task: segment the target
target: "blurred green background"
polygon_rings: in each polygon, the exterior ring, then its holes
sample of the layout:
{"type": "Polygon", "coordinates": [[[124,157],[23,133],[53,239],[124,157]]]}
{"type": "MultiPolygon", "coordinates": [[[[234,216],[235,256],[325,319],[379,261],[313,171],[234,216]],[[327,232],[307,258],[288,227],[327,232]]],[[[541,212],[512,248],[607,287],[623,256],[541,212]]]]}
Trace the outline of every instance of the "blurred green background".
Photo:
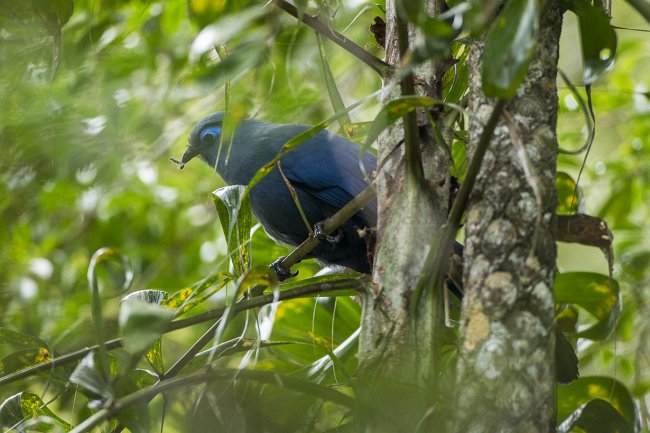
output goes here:
{"type": "MultiPolygon", "coordinates": [[[[130,259],[136,276],[131,290],[155,288],[174,293],[214,271],[228,270],[226,245],[209,192],[223,185],[211,169],[195,160],[181,172],[167,158],[182,155],[191,125],[207,113],[228,109],[276,123],[317,123],[333,114],[315,34],[281,11],[259,14],[264,2],[92,0],[74,1],[74,11],[63,27],[59,50],[57,27],[36,13],[32,3],[0,0],[0,325],[43,338],[58,354],[95,343],[90,328],[90,296],[86,275],[91,254],[102,246],[116,247],[130,259]],[[223,43],[229,55],[222,60],[209,47],[216,41],[223,43]]],[[[612,24],[641,30],[618,29],[619,47],[613,67],[592,88],[597,121],[596,138],[580,181],[585,213],[604,217],[615,235],[615,273],[624,293],[624,309],[617,335],[609,341],[579,345],[583,373],[611,375],[628,384],[642,403],[650,388],[649,312],[650,218],[650,38],[648,25],[621,1],[614,0],[612,24]]],[[[378,56],[384,55],[367,28],[375,17],[383,13],[377,5],[360,1],[318,2],[319,18],[378,56]]],[[[375,93],[382,85],[375,72],[327,41],[325,47],[330,66],[346,106],[375,93]]],[[[558,135],[563,149],[579,149],[586,137],[584,117],[572,94],[561,81],[558,135]]],[[[607,273],[607,262],[596,248],[560,245],[559,269],[607,273]]],[[[564,26],[560,66],[577,85],[582,81],[576,21],[568,14],[564,26]]],[[[306,337],[316,307],[296,301],[286,317],[287,332],[306,337]]],[[[260,228],[254,235],[253,261],[264,266],[287,251],[271,243],[260,228]]],[[[370,122],[380,107],[376,94],[350,114],[354,123],[370,122]]],[[[577,177],[584,156],[560,156],[559,169],[577,177]]],[[[169,337],[172,355],[201,330],[190,330],[169,337]]],[[[106,302],[107,321],[115,322],[120,295],[106,302]]],[[[317,264],[306,262],[301,267],[301,278],[319,270],[317,264]]],[[[345,338],[355,326],[342,322],[345,338]]]]}

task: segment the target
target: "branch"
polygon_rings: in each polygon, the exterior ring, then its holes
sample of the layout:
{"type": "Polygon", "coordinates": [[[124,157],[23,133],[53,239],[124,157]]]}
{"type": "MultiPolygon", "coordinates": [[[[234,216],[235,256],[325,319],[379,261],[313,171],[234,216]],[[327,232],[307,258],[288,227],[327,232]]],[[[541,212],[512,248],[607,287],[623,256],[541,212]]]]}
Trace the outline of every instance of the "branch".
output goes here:
{"type": "MultiPolygon", "coordinates": [[[[328,235],[331,234],[353,216],[373,199],[376,197],[374,186],[369,186],[359,194],[342,208],[322,223],[323,232],[328,235]]],[[[295,249],[279,263],[280,267],[289,271],[293,265],[299,262],[319,244],[320,240],[312,233],[306,240],[295,249]]]]}
{"type": "Polygon", "coordinates": [[[310,27],[315,31],[329,39],[373,69],[384,79],[388,79],[392,74],[395,68],[392,66],[371,54],[367,51],[341,34],[321,22],[315,17],[299,11],[295,6],[284,0],[272,0],[270,2],[310,27]]]}
{"type": "MultiPolygon", "coordinates": [[[[232,306],[234,311],[238,312],[263,306],[278,301],[289,300],[314,294],[334,291],[344,289],[360,290],[366,277],[356,277],[317,283],[280,291],[276,299],[274,294],[265,295],[243,300],[232,306]]],[[[89,353],[98,349],[99,345],[95,345],[55,358],[48,361],[5,376],[0,377],[0,386],[2,386],[33,375],[39,372],[50,370],[56,367],[78,361],[89,353]]],[[[224,314],[226,307],[221,307],[192,317],[171,322],[164,333],[186,328],[194,325],[219,318],[224,314]]],[[[107,350],[118,348],[122,346],[122,338],[106,341],[105,345],[107,350]]]]}
{"type": "Polygon", "coordinates": [[[358,410],[355,399],[343,393],[330,388],[292,377],[270,371],[254,370],[240,370],[234,369],[212,370],[206,368],[204,371],[179,378],[171,379],[137,391],[122,398],[114,400],[109,407],[104,408],[87,418],[73,429],[70,433],[78,433],[87,432],[102,422],[114,417],[124,409],[142,401],[149,401],[157,395],[169,390],[193,384],[201,384],[213,381],[231,381],[235,379],[249,380],[278,386],[312,395],[318,398],[336,403],[354,410],[358,410]]]}
{"type": "MultiPolygon", "coordinates": [[[[208,343],[218,335],[219,331],[223,332],[228,323],[228,320],[240,312],[252,308],[249,302],[241,301],[231,306],[221,309],[222,313],[218,321],[213,324],[159,379],[158,383],[163,383],[171,380],[179,374],[185,366],[191,362],[208,343]]],[[[292,290],[251,298],[250,301],[260,300],[260,297],[270,301],[257,305],[260,306],[283,300],[279,296],[292,290]]],[[[338,281],[331,281],[300,287],[293,290],[297,293],[304,292],[305,287],[326,287],[326,291],[334,290],[334,286],[339,287],[334,283],[338,281]]],[[[122,431],[123,426],[120,423],[111,433],[118,433],[122,431]]],[[[339,281],[345,282],[344,288],[349,288],[349,279],[339,281]]],[[[357,277],[355,282],[359,282],[362,278],[357,277]]],[[[313,289],[307,292],[313,293],[313,289]]],[[[293,297],[300,297],[298,295],[293,297]]],[[[252,302],[253,305],[257,303],[252,302]]]]}

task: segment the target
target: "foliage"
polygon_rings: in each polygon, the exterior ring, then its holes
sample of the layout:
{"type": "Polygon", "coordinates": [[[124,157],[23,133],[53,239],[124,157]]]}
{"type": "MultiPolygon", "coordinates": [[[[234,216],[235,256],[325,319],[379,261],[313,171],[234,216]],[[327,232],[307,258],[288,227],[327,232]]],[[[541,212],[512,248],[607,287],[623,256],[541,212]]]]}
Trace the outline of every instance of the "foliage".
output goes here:
{"type": "MultiPolygon", "coordinates": [[[[208,112],[226,109],[234,117],[255,116],[279,123],[339,124],[339,132],[369,148],[380,131],[417,107],[437,106],[454,131],[443,137],[454,160],[454,174],[464,179],[466,129],[463,96],[467,88],[467,37],[488,31],[483,76],[485,91],[500,97],[512,96],[526,73],[542,2],[511,0],[494,21],[490,1],[448,2],[453,8],[442,17],[424,17],[418,0],[403,1],[403,15],[425,34],[410,59],[415,62],[452,56],[459,60],[443,76],[441,100],[413,97],[397,98],[380,110],[376,96],[381,78],[369,66],[272,5],[251,1],[146,1],[36,0],[32,3],[0,0],[0,140],[5,155],[0,161],[0,318],[0,423],[17,431],[85,431],[106,420],[116,432],[118,423],[135,432],[154,431],[164,421],[164,431],[244,431],[330,431],[350,429],[368,413],[354,393],[360,307],[351,297],[366,281],[357,275],[313,276],[319,267],[307,260],[299,265],[300,280],[281,284],[266,272],[266,265],[288,250],[273,244],[251,220],[242,188],[222,189],[208,194],[222,185],[208,167],[191,166],[180,172],[166,158],[182,151],[190,125],[208,112]]],[[[580,149],[585,141],[582,122],[597,132],[583,173],[580,166],[588,154],[563,154],[559,161],[559,214],[571,214],[578,210],[604,218],[614,234],[615,264],[612,277],[599,249],[561,245],[557,284],[558,324],[577,348],[583,378],[558,390],[558,424],[562,430],[602,431],[602,413],[618,431],[649,430],[648,299],[649,263],[650,101],[647,54],[649,41],[643,32],[612,28],[603,9],[585,0],[568,1],[567,23],[561,65],[578,89],[562,88],[558,135],[562,149],[580,149]],[[595,124],[589,117],[589,101],[595,109],[595,124]],[[577,83],[591,84],[591,95],[577,83]],[[575,62],[580,49],[584,68],[575,62]]],[[[331,3],[295,1],[300,13],[312,15],[379,58],[383,52],[367,28],[384,5],[354,2],[331,3]]],[[[614,23],[647,28],[647,23],[630,9],[614,2],[614,23]]],[[[634,9],[647,12],[647,2],[633,1],[634,9]]]]}

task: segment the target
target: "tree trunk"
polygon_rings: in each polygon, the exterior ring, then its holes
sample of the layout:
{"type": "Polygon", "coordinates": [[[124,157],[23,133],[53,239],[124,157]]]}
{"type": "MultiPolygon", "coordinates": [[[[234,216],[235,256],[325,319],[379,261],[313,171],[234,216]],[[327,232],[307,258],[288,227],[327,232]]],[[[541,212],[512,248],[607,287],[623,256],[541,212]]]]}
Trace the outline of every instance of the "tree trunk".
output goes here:
{"type": "MultiPolygon", "coordinates": [[[[395,424],[379,422],[371,431],[412,431],[427,407],[424,384],[430,382],[432,355],[432,312],[426,310],[431,307],[424,301],[417,318],[410,315],[410,298],[436,231],[446,219],[449,192],[448,159],[444,150],[436,145],[428,118],[423,111],[417,114],[420,145],[427,190],[407,179],[403,142],[404,130],[402,121],[387,130],[379,139],[377,186],[379,213],[376,253],[371,291],[365,295],[359,353],[361,377],[365,386],[366,398],[380,405],[381,418],[394,420],[395,424]],[[411,427],[403,422],[412,422],[411,427]]],[[[386,62],[395,65],[400,64],[395,0],[388,0],[386,7],[386,62]]],[[[416,68],[417,83],[427,82],[426,86],[416,86],[416,93],[437,98],[441,95],[433,95],[434,65],[426,64],[416,68]]],[[[385,103],[399,96],[399,85],[393,82],[385,82],[381,99],[385,103]]],[[[413,39],[414,33],[409,30],[409,41],[413,39]]],[[[430,9],[435,7],[432,1],[430,9]]]]}
{"type": "MultiPolygon", "coordinates": [[[[462,309],[462,340],[459,349],[456,432],[544,432],[553,430],[554,361],[554,307],[553,290],[556,249],[554,239],[556,199],[555,180],[557,148],[556,127],[558,104],[556,88],[557,64],[562,17],[559,5],[553,1],[542,14],[535,53],[526,79],[513,99],[509,101],[487,152],[467,210],[464,279],[466,294],[462,309]]],[[[484,97],[481,89],[480,68],[484,45],[478,41],[471,48],[469,61],[470,77],[469,111],[477,116],[470,121],[470,155],[496,102],[484,97]]]]}

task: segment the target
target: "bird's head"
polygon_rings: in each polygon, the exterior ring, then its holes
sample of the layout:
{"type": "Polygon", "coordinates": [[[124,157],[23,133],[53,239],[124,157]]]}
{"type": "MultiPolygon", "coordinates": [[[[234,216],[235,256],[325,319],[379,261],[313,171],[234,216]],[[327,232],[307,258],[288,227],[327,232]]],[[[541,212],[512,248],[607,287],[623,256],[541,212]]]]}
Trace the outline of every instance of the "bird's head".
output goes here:
{"type": "Polygon", "coordinates": [[[181,159],[181,164],[184,165],[196,156],[198,156],[210,166],[215,167],[219,150],[219,145],[221,137],[224,112],[216,112],[205,117],[196,124],[192,130],[189,137],[189,144],[181,159]]]}

